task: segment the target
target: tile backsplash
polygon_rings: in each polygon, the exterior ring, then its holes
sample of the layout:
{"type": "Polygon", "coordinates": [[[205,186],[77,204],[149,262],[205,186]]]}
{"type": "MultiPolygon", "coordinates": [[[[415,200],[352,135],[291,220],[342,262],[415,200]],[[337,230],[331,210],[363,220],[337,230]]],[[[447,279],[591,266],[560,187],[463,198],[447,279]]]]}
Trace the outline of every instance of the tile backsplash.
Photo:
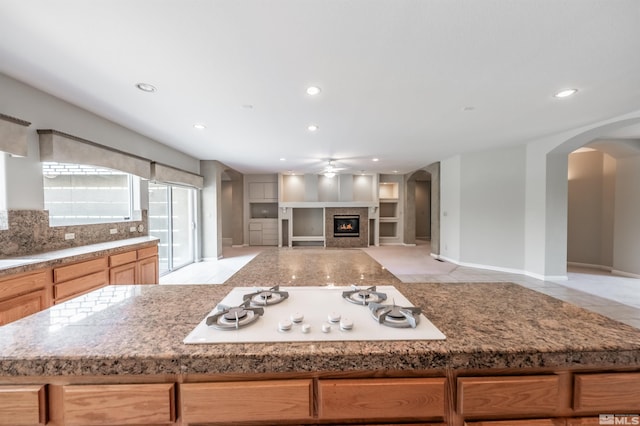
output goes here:
{"type": "Polygon", "coordinates": [[[144,236],[148,236],[148,215],[146,210],[141,211],[141,220],[98,224],[50,227],[48,212],[44,210],[9,210],[0,212],[0,221],[3,225],[0,229],[0,258],[24,256],[104,242],[144,236]]]}

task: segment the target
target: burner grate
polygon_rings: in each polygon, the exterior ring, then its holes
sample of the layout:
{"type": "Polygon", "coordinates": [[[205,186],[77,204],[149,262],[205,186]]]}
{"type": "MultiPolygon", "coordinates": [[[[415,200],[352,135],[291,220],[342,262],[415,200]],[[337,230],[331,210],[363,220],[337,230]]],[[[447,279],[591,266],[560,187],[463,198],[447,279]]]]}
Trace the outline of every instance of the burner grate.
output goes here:
{"type": "Polygon", "coordinates": [[[362,289],[356,286],[352,286],[352,290],[342,292],[342,297],[348,301],[352,303],[365,306],[371,303],[380,303],[387,299],[387,295],[381,292],[377,292],[375,286],[367,287],[369,288],[362,289]]]}
{"type": "Polygon", "coordinates": [[[420,319],[421,309],[418,307],[402,307],[394,304],[390,305],[386,305],[375,303],[370,303],[368,306],[373,316],[380,324],[391,327],[400,328],[416,328],[420,319]]]}
{"type": "Polygon", "coordinates": [[[248,299],[240,305],[235,307],[230,307],[222,304],[217,306],[217,312],[206,318],[206,323],[207,325],[220,330],[235,330],[246,327],[258,320],[264,313],[264,309],[259,307],[251,307],[248,299]]]}
{"type": "Polygon", "coordinates": [[[243,300],[249,300],[251,305],[256,306],[265,306],[274,305],[280,303],[285,300],[289,297],[289,293],[285,291],[280,291],[279,284],[266,290],[260,289],[255,292],[247,294],[243,296],[243,300]]]}

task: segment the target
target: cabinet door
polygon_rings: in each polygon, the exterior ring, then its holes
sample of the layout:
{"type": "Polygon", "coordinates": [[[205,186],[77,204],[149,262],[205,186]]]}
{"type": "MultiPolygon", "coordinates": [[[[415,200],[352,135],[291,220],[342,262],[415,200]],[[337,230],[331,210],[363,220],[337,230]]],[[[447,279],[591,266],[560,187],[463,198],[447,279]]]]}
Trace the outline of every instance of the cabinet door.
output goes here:
{"type": "Polygon", "coordinates": [[[559,408],[559,377],[552,375],[535,376],[487,377],[468,377],[458,378],[458,412],[465,417],[487,417],[499,415],[553,416],[559,408]]]}
{"type": "Polygon", "coordinates": [[[13,426],[30,425],[44,425],[46,421],[45,385],[11,385],[9,386],[0,386],[0,425],[9,425],[13,426]]]}
{"type": "Polygon", "coordinates": [[[0,303],[0,326],[22,318],[45,309],[47,307],[47,296],[45,289],[19,296],[0,303]]]}
{"type": "Polygon", "coordinates": [[[373,419],[420,419],[443,418],[445,414],[444,400],[446,378],[400,378],[398,379],[356,379],[320,380],[318,384],[319,400],[319,417],[324,420],[373,419]]]}
{"type": "Polygon", "coordinates": [[[174,384],[129,384],[107,385],[71,385],[63,387],[62,402],[63,406],[64,424],[68,426],[115,425],[136,425],[169,424],[175,421],[175,399],[174,384]]]}
{"type": "Polygon", "coordinates": [[[158,284],[159,280],[159,270],[158,259],[157,255],[155,256],[146,258],[141,260],[137,262],[138,284],[158,284]]]}
{"type": "Polygon", "coordinates": [[[250,381],[207,383],[192,383],[180,385],[181,405],[181,415],[184,423],[221,423],[266,421],[271,422],[305,420],[312,418],[311,398],[312,386],[312,380],[271,380],[267,381],[250,381]]]}
{"type": "Polygon", "coordinates": [[[574,409],[579,412],[600,413],[640,413],[640,373],[611,373],[609,374],[576,374],[574,377],[574,409]]]}
{"type": "Polygon", "coordinates": [[[137,266],[136,261],[132,263],[126,264],[111,268],[109,273],[110,277],[109,282],[111,284],[118,285],[135,284],[137,283],[136,276],[137,266]]]}

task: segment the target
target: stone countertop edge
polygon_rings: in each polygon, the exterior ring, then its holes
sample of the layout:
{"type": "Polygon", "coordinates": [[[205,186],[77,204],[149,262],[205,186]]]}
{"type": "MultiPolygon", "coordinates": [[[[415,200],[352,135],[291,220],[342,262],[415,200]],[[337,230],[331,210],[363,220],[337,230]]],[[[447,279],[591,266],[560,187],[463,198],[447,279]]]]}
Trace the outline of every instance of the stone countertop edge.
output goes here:
{"type": "Polygon", "coordinates": [[[93,297],[104,297],[109,288],[131,294],[111,303],[109,307],[61,328],[52,327],[53,311],[71,308],[67,302],[0,328],[0,376],[211,374],[304,373],[383,370],[390,371],[505,369],[543,368],[547,369],[640,368],[640,330],[597,314],[511,283],[412,283],[394,285],[417,306],[422,306],[425,314],[448,338],[444,341],[405,341],[249,343],[186,345],[181,341],[233,287],[223,285],[109,286],[72,300],[78,303],[93,297]]]}
{"type": "Polygon", "coordinates": [[[18,264],[10,266],[0,267],[0,278],[16,274],[54,266],[64,263],[81,261],[98,256],[111,255],[130,250],[133,247],[142,248],[158,244],[159,240],[157,237],[145,236],[93,244],[71,248],[16,257],[9,259],[18,261],[24,259],[25,263],[18,264]]]}

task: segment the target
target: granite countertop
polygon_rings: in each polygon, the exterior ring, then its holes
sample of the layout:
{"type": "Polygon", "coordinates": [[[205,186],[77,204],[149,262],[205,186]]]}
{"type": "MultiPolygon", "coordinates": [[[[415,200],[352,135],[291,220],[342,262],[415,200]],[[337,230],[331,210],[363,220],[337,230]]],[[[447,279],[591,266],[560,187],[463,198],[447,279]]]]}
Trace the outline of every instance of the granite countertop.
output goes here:
{"type": "Polygon", "coordinates": [[[29,256],[24,256],[0,259],[0,278],[9,275],[57,265],[64,262],[79,261],[98,256],[106,255],[128,250],[131,246],[138,245],[140,246],[157,244],[158,238],[149,236],[139,237],[126,239],[93,244],[78,247],[40,253],[29,256]]]}
{"type": "Polygon", "coordinates": [[[491,368],[640,367],[640,330],[511,283],[437,283],[405,284],[393,282],[394,286],[425,314],[447,337],[446,341],[384,341],[185,345],[182,340],[234,286],[228,285],[186,285],[108,286],[0,328],[0,376],[59,375],[177,374],[194,373],[224,374],[376,370],[469,369],[491,368]]]}

